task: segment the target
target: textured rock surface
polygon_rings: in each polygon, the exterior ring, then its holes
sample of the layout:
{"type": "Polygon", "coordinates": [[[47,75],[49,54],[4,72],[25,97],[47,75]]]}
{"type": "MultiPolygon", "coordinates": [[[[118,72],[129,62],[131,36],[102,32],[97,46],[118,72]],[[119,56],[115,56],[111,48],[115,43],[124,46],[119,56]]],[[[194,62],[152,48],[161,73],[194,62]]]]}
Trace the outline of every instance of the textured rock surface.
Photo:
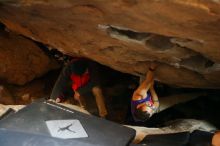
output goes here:
{"type": "MultiPolygon", "coordinates": [[[[14,104],[20,105],[21,104],[28,104],[36,100],[41,99],[45,99],[49,98],[51,90],[50,87],[47,87],[48,85],[45,80],[41,80],[43,79],[39,80],[35,80],[29,83],[24,86],[17,86],[7,85],[8,89],[13,97],[14,100],[14,104]]],[[[5,97],[1,97],[5,99],[7,98],[5,97]]],[[[1,100],[0,103],[2,103],[1,100]]]]}
{"type": "Polygon", "coordinates": [[[133,141],[133,143],[139,143],[144,137],[148,135],[165,134],[171,133],[186,132],[193,132],[194,130],[198,130],[212,132],[210,131],[216,130],[216,127],[215,127],[211,124],[205,121],[192,119],[178,119],[176,120],[167,122],[165,127],[155,128],[151,128],[135,126],[127,126],[136,130],[136,135],[133,141]]]}
{"type": "Polygon", "coordinates": [[[10,103],[11,105],[15,104],[15,102],[12,95],[11,94],[9,90],[8,92],[8,88],[7,90],[4,86],[0,85],[0,103],[3,104],[9,105],[10,103]]]}
{"type": "Polygon", "coordinates": [[[12,1],[2,0],[0,7],[0,22],[4,23],[9,29],[32,39],[43,43],[52,48],[56,48],[66,54],[84,56],[92,59],[117,70],[135,75],[143,76],[146,72],[150,61],[158,61],[160,64],[156,72],[157,80],[168,84],[186,87],[220,88],[220,79],[218,76],[220,72],[220,51],[219,47],[220,37],[220,2],[216,0],[205,1],[189,0],[168,1],[156,0],[121,0],[103,1],[95,0],[91,1],[87,0],[74,1],[64,0],[37,0],[39,1],[28,0],[12,1]]]}
{"type": "Polygon", "coordinates": [[[43,77],[35,79],[32,81],[24,85],[4,84],[0,84],[0,103],[2,104],[11,105],[15,104],[17,105],[21,105],[28,104],[40,99],[49,99],[49,97],[51,93],[51,91],[59,73],[59,70],[55,70],[57,71],[52,71],[43,76],[43,77]]]}
{"type": "Polygon", "coordinates": [[[50,59],[36,44],[31,41],[27,39],[12,33],[1,30],[0,31],[0,79],[6,81],[4,82],[15,84],[22,85],[28,82],[33,80],[33,79],[41,76],[48,72],[48,71],[57,67],[58,66],[55,61],[50,59]]]}

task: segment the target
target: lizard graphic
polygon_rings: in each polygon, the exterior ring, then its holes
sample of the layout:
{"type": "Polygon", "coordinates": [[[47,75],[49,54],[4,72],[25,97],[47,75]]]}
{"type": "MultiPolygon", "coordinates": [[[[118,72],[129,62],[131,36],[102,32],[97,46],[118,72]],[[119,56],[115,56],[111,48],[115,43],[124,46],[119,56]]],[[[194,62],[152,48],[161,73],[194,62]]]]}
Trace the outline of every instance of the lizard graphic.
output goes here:
{"type": "Polygon", "coordinates": [[[69,128],[73,125],[71,122],[71,124],[64,127],[59,127],[58,132],[67,130],[67,131],[75,133],[77,133],[69,128]]]}

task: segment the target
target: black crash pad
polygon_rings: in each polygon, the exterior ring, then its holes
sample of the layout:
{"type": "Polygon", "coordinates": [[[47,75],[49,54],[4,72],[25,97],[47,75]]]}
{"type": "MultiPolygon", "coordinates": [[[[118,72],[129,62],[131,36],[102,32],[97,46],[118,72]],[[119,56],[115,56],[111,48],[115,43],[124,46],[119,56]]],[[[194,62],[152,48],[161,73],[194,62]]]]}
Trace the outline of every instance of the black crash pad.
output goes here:
{"type": "MultiPolygon", "coordinates": [[[[74,141],[86,143],[95,145],[108,146],[125,146],[134,138],[135,134],[135,130],[132,129],[113,122],[90,115],[85,114],[65,107],[56,104],[52,102],[37,102],[31,104],[12,115],[0,121],[0,126],[1,132],[6,133],[9,131],[9,135],[14,131],[20,133],[33,135],[37,135],[42,136],[38,138],[49,137],[53,140],[58,138],[52,138],[45,121],[56,120],[75,119],[79,120],[82,126],[87,133],[88,137],[81,138],[77,138],[65,139],[65,142],[70,142],[74,141]]],[[[0,142],[6,137],[0,137],[0,142]]],[[[23,140],[26,140],[25,136],[23,136],[23,140]]],[[[8,144],[4,146],[9,146],[8,144]]]]}
{"type": "Polygon", "coordinates": [[[13,131],[0,129],[0,145],[3,146],[98,146],[96,145],[101,146],[97,144],[95,144],[82,142],[75,140],[66,140],[55,138],[50,137],[46,136],[39,135],[26,133],[13,131]]]}

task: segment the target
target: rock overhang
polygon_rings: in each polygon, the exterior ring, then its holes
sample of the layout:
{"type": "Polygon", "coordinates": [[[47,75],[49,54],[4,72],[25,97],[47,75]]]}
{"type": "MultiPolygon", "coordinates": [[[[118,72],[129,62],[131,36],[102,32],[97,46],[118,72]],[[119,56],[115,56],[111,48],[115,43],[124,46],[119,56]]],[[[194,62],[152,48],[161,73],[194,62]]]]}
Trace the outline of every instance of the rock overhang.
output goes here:
{"type": "Polygon", "coordinates": [[[188,1],[157,1],[153,0],[145,1],[125,0],[103,1],[90,1],[86,0],[80,1],[47,1],[41,0],[39,1],[24,0],[13,2],[2,2],[0,12],[0,22],[4,24],[9,29],[51,47],[56,48],[65,54],[76,55],[86,57],[117,70],[139,76],[144,76],[148,69],[149,63],[156,60],[160,65],[156,71],[156,79],[167,84],[183,87],[204,88],[220,88],[220,80],[218,77],[220,70],[219,60],[220,51],[219,47],[220,37],[219,29],[220,25],[220,13],[219,9],[220,5],[218,1],[196,1],[192,0],[188,1]]]}

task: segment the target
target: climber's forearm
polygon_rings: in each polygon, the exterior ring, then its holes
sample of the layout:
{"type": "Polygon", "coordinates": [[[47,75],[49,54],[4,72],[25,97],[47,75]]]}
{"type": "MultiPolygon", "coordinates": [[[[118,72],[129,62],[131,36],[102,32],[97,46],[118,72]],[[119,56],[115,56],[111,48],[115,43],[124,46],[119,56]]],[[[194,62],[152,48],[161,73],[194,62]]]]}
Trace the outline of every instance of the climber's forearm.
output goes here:
{"type": "Polygon", "coordinates": [[[148,91],[149,89],[152,85],[151,83],[153,82],[154,74],[152,70],[149,70],[146,75],[146,79],[143,81],[139,87],[142,89],[144,89],[148,91]]]}
{"type": "Polygon", "coordinates": [[[152,98],[153,101],[158,101],[159,100],[157,94],[152,86],[150,89],[150,91],[152,98]]]}
{"type": "Polygon", "coordinates": [[[146,75],[146,79],[145,79],[147,84],[151,83],[153,81],[154,77],[154,73],[152,69],[149,69],[149,70],[146,75]]]}
{"type": "Polygon", "coordinates": [[[150,88],[152,86],[153,76],[153,72],[150,70],[149,70],[146,75],[146,76],[145,80],[141,83],[134,93],[133,96],[136,96],[134,97],[139,96],[140,98],[140,95],[142,99],[143,98],[145,97],[147,92],[150,88]]]}
{"type": "Polygon", "coordinates": [[[151,96],[154,104],[154,106],[158,108],[159,106],[159,100],[156,92],[155,91],[153,86],[151,86],[150,89],[151,96]]]}

